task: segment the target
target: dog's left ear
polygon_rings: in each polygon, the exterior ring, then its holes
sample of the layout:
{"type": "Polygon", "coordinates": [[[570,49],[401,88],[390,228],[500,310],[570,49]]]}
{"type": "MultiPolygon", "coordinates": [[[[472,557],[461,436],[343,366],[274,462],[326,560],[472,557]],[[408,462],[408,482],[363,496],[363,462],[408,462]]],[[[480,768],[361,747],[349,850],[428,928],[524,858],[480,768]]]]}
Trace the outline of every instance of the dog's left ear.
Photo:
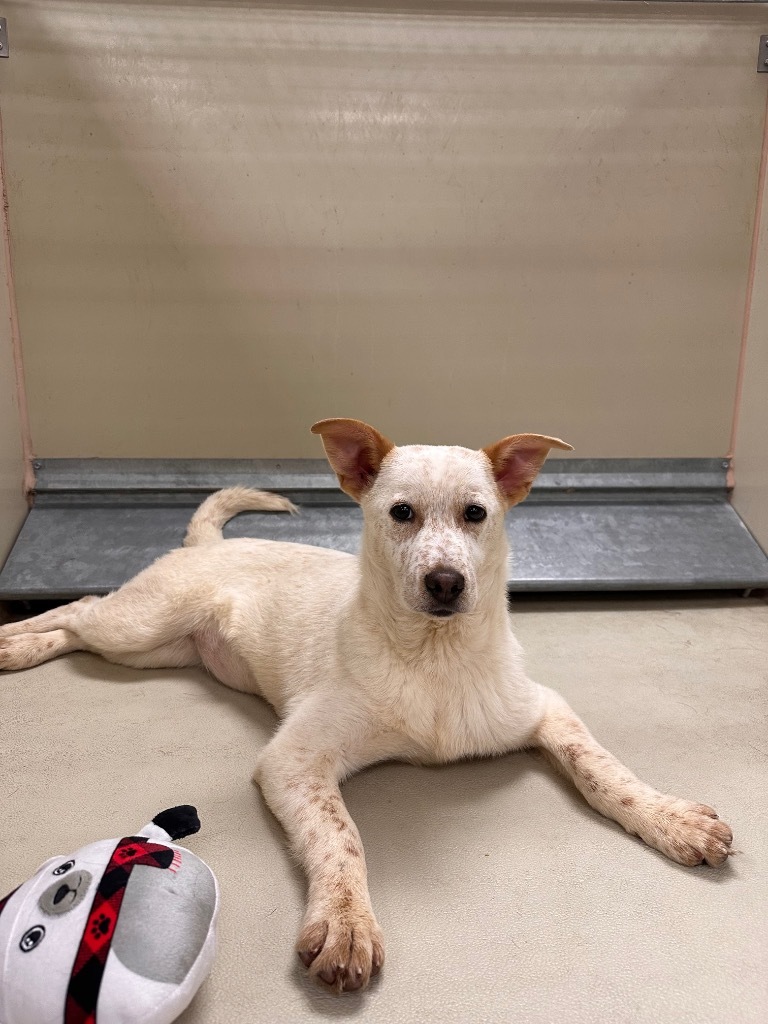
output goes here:
{"type": "Polygon", "coordinates": [[[559,439],[537,434],[520,434],[507,437],[481,450],[490,461],[495,479],[499,488],[506,498],[510,507],[520,502],[528,495],[533,482],[551,449],[573,450],[571,445],[559,439]]]}
{"type": "Polygon", "coordinates": [[[359,420],[342,418],[335,418],[316,422],[311,429],[312,433],[320,435],[329,461],[339,480],[340,487],[355,500],[359,500],[372,484],[386,455],[395,448],[394,444],[369,425],[359,420]]]}

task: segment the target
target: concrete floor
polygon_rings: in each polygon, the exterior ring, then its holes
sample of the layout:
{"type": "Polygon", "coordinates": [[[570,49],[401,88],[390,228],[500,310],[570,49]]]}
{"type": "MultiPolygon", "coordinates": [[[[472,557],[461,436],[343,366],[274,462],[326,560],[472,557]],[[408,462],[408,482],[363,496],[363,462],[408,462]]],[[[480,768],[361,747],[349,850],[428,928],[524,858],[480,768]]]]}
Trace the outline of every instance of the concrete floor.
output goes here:
{"type": "Polygon", "coordinates": [[[431,769],[392,764],[372,769],[345,786],[346,799],[366,844],[373,901],[388,942],[386,971],[367,993],[334,998],[306,983],[291,950],[302,912],[303,883],[286,856],[280,832],[248,778],[258,750],[276,726],[272,713],[261,701],[218,686],[199,670],[136,672],[80,654],[0,680],[0,732],[2,743],[0,889],[10,889],[53,853],[66,853],[93,839],[126,834],[166,806],[190,801],[199,807],[204,831],[185,842],[217,872],[222,891],[220,950],[212,973],[181,1024],[220,1024],[363,1020],[370,1023],[523,1024],[610,1022],[614,1024],[763,1024],[768,1018],[767,771],[768,605],[757,600],[693,598],[682,600],[517,601],[516,622],[534,677],[562,691],[606,746],[657,787],[711,803],[734,828],[738,855],[723,870],[679,868],[594,813],[532,754],[431,769]]]}

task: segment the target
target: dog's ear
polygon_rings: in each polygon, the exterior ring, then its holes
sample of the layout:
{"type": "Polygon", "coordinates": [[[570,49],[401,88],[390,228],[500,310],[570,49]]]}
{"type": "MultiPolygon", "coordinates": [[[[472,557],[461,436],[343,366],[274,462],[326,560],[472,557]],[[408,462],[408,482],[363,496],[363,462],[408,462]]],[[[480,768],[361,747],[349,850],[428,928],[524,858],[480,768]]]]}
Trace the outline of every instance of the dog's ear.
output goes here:
{"type": "Polygon", "coordinates": [[[340,487],[355,500],[359,500],[372,484],[386,455],[393,450],[394,445],[371,426],[359,420],[342,418],[335,418],[316,422],[311,429],[312,433],[320,435],[329,461],[339,480],[340,487]]]}
{"type": "Polygon", "coordinates": [[[535,434],[520,434],[509,436],[482,450],[490,461],[495,479],[499,488],[506,498],[510,507],[520,502],[528,495],[533,482],[551,449],[573,450],[571,445],[556,438],[535,434]]]}

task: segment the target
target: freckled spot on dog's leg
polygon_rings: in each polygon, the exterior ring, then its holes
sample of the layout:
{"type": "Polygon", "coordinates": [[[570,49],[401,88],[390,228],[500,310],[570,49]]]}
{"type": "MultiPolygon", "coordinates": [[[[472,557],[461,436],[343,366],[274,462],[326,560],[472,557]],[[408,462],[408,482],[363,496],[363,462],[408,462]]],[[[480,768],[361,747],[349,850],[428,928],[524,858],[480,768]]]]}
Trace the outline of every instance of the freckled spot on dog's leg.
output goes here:
{"type": "Polygon", "coordinates": [[[569,761],[573,764],[585,753],[585,749],[582,744],[574,742],[569,742],[563,748],[563,752],[569,761]]]}
{"type": "Polygon", "coordinates": [[[342,889],[339,895],[334,902],[337,910],[341,913],[350,909],[353,904],[352,898],[348,890],[342,889]]]}
{"type": "Polygon", "coordinates": [[[621,799],[622,805],[629,807],[634,806],[636,800],[632,797],[627,796],[621,799]]]}
{"type": "Polygon", "coordinates": [[[600,787],[597,778],[593,772],[587,769],[582,771],[582,778],[589,789],[593,792],[597,792],[600,787]]]}

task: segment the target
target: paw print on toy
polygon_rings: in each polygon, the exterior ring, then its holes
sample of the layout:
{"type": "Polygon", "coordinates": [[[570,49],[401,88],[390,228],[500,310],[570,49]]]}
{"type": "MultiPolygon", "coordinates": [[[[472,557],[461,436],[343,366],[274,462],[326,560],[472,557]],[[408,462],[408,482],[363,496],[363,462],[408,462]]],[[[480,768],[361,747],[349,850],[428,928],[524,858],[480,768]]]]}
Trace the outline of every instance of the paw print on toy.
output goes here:
{"type": "Polygon", "coordinates": [[[102,913],[94,920],[91,926],[91,933],[94,938],[100,938],[108,934],[112,923],[111,919],[102,913]]]}

